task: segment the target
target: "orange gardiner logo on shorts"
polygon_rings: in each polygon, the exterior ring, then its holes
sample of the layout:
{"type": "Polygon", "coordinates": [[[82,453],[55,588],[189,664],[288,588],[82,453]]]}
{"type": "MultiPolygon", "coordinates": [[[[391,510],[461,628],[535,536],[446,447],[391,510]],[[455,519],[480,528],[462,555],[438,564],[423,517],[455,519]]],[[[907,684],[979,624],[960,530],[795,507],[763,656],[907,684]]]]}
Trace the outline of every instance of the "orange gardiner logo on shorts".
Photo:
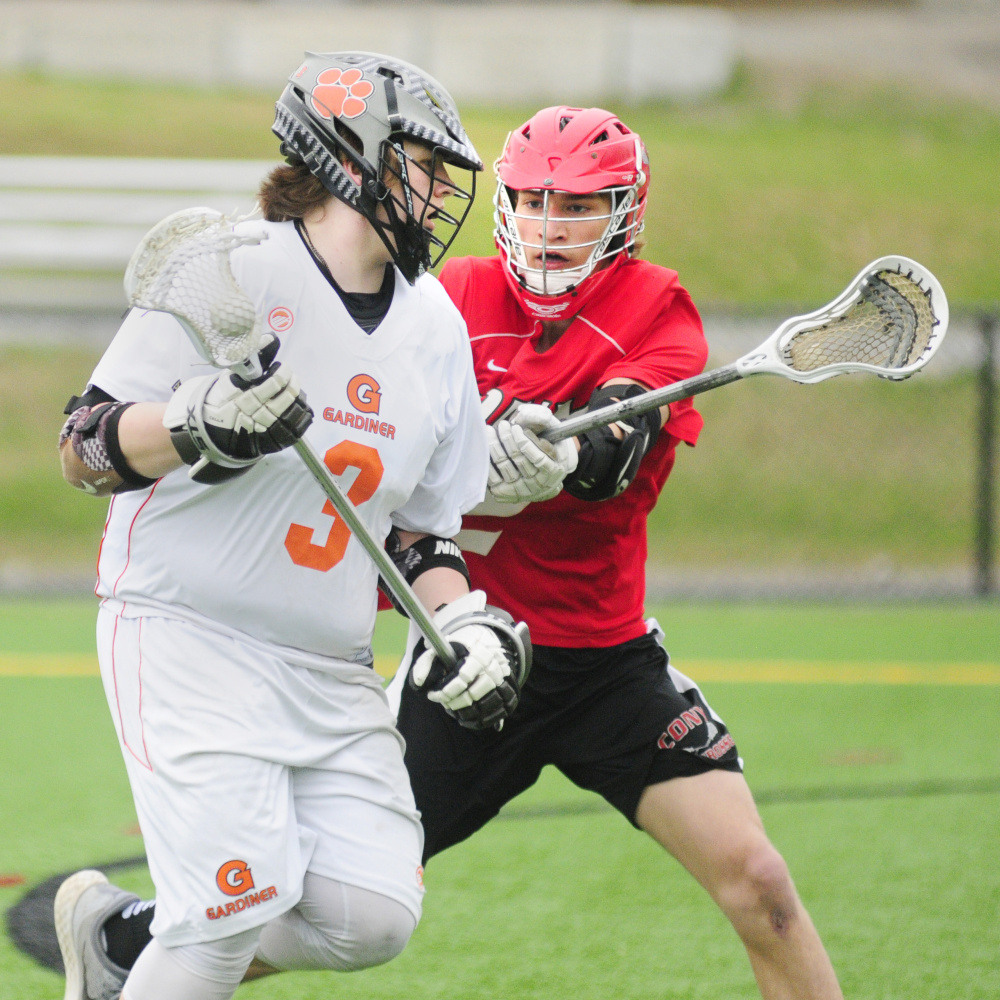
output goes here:
{"type": "Polygon", "coordinates": [[[258,892],[250,892],[233,901],[229,901],[223,906],[209,906],[205,912],[207,919],[216,920],[225,918],[266,902],[277,897],[278,893],[276,887],[272,885],[258,892]]]}
{"type": "Polygon", "coordinates": [[[216,881],[219,889],[225,894],[231,896],[239,896],[254,888],[254,883],[251,872],[246,862],[239,860],[230,860],[223,864],[217,872],[216,881]]]}
{"type": "Polygon", "coordinates": [[[365,374],[360,374],[353,377],[349,382],[347,388],[347,395],[353,407],[363,413],[379,413],[381,393],[379,384],[372,376],[365,374]]]}

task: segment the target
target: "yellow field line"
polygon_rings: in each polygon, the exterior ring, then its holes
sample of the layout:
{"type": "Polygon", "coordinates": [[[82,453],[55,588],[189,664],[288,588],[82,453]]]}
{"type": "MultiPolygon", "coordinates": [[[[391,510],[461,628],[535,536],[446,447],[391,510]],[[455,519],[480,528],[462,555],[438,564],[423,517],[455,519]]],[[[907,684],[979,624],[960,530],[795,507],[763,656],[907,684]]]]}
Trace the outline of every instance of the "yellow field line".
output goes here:
{"type": "Polygon", "coordinates": [[[864,684],[913,685],[1000,685],[1000,664],[968,662],[854,661],[757,659],[737,660],[693,659],[677,665],[679,669],[699,682],[864,684]]]}
{"type": "Polygon", "coordinates": [[[52,677],[95,676],[99,674],[96,654],[22,654],[0,653],[0,677],[52,677]]]}
{"type": "MultiPolygon", "coordinates": [[[[692,659],[677,663],[678,668],[699,682],[714,683],[855,684],[926,685],[965,685],[1000,686],[1000,663],[885,661],[851,661],[771,659],[692,659]]],[[[22,654],[0,653],[0,677],[53,677],[96,676],[98,672],[96,655],[90,654],[22,654]]],[[[375,670],[384,677],[391,675],[398,663],[395,657],[376,657],[375,670]]]]}

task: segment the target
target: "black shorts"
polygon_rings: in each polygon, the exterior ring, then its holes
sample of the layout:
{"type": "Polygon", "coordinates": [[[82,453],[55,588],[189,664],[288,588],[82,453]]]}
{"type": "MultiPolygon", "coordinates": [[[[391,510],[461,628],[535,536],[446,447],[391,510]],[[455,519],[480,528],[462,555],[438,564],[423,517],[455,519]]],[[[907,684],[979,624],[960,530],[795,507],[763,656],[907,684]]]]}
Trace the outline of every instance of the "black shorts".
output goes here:
{"type": "Polygon", "coordinates": [[[496,815],[505,804],[534,783],[545,765],[552,764],[579,787],[599,793],[635,826],[635,813],[644,788],[675,777],[696,775],[712,769],[741,770],[737,749],[724,723],[710,710],[696,685],[669,666],[667,654],[651,634],[614,647],[587,649],[535,646],[533,668],[517,709],[501,731],[474,732],[461,727],[436,704],[404,684],[397,726],[407,742],[405,760],[425,833],[424,860],[471,835],[496,815]]]}

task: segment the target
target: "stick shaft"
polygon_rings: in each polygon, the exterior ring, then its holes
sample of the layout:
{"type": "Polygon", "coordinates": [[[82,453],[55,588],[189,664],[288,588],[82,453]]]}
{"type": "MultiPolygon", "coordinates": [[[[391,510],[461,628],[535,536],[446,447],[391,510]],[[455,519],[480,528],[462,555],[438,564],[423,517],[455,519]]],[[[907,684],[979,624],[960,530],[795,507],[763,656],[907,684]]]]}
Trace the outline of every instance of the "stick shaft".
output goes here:
{"type": "Polygon", "coordinates": [[[420,630],[426,640],[449,668],[454,668],[457,662],[454,650],[434,623],[429,614],[384,549],[374,538],[319,456],[305,439],[300,439],[293,447],[327,496],[354,536],[361,544],[397,600],[420,630]]]}
{"type": "Polygon", "coordinates": [[[543,432],[539,435],[548,441],[557,442],[598,427],[605,426],[627,417],[641,414],[660,407],[730,383],[744,377],[734,365],[728,365],[661,388],[647,392],[593,411],[581,413],[562,422],[559,427],[543,432]]]}

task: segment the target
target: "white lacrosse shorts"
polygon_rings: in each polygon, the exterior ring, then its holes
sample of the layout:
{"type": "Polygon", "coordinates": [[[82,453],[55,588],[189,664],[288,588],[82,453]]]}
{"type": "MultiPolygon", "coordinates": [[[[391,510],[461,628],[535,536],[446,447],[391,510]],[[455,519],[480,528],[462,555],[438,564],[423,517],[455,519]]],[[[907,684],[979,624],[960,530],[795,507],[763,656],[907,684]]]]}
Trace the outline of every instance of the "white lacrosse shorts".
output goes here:
{"type": "Polygon", "coordinates": [[[128,772],[158,902],[151,932],[167,947],[220,939],[259,926],[293,907],[300,900],[305,871],[385,895],[405,906],[419,921],[423,894],[421,859],[423,835],[403,761],[403,746],[377,675],[370,668],[324,658],[321,669],[309,668],[309,654],[290,660],[257,641],[167,617],[126,617],[102,606],[97,631],[102,678],[128,772]]]}

